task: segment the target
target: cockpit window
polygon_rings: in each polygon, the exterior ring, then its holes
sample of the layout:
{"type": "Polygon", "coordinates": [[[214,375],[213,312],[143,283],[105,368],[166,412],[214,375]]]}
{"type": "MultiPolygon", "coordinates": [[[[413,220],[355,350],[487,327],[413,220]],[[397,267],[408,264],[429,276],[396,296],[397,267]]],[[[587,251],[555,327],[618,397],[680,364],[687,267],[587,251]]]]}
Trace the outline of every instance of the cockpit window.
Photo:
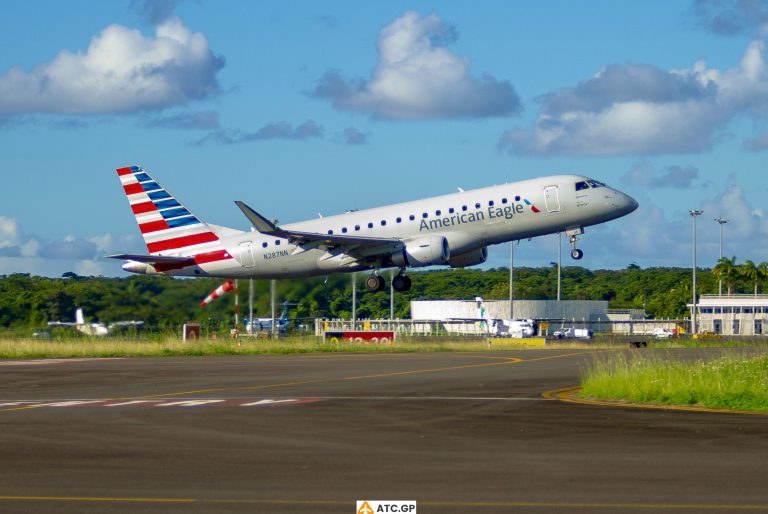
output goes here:
{"type": "Polygon", "coordinates": [[[594,188],[601,187],[605,187],[607,186],[603,183],[599,181],[595,180],[590,180],[586,181],[594,188]]]}
{"type": "Polygon", "coordinates": [[[576,191],[579,191],[588,189],[589,187],[586,181],[578,181],[580,182],[576,182],[575,187],[576,191]]]}

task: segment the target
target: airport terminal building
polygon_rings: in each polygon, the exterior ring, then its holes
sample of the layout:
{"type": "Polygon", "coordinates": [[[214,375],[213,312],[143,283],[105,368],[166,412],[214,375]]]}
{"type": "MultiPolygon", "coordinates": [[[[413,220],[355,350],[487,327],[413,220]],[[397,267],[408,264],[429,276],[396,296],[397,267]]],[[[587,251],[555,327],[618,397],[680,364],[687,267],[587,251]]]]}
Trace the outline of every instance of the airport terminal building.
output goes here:
{"type": "MultiPolygon", "coordinates": [[[[702,295],[696,306],[699,332],[710,332],[714,334],[756,336],[768,334],[768,295],[759,295],[737,294],[728,296],[710,295],[702,295]]],[[[693,304],[688,304],[689,309],[693,310],[693,304]]]]}

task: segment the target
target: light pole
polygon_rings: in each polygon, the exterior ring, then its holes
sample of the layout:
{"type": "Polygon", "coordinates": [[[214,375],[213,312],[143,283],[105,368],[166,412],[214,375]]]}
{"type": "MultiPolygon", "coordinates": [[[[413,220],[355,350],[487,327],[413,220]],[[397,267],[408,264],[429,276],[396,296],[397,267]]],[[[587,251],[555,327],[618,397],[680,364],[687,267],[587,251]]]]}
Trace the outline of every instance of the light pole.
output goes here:
{"type": "Polygon", "coordinates": [[[696,270],[697,266],[696,261],[696,217],[704,212],[700,210],[690,210],[689,213],[693,220],[693,248],[692,252],[693,256],[693,289],[692,293],[693,299],[691,332],[694,336],[697,332],[697,302],[696,279],[696,270]]]}
{"type": "Polygon", "coordinates": [[[509,280],[509,287],[510,309],[510,319],[514,320],[514,241],[510,241],[510,246],[509,267],[510,271],[509,280]]]}
{"type": "Polygon", "coordinates": [[[561,264],[562,244],[562,240],[561,233],[559,232],[557,233],[558,243],[558,248],[557,271],[557,301],[559,302],[561,299],[561,264]]]}
{"type": "MultiPolygon", "coordinates": [[[[722,259],[723,255],[723,225],[730,221],[721,217],[713,219],[719,224],[719,234],[720,238],[719,243],[719,258],[722,259]]],[[[719,281],[719,296],[722,297],[722,278],[719,281]]]]}

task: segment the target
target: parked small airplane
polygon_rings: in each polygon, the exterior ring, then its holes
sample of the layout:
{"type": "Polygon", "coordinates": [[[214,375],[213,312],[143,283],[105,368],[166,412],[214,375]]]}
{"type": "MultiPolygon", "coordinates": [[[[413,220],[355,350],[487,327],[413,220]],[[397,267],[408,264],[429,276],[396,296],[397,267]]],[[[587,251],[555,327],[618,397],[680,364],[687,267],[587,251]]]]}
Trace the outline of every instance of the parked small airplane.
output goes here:
{"type": "MultiPolygon", "coordinates": [[[[263,331],[272,332],[272,318],[254,318],[252,325],[248,317],[243,319],[247,334],[263,331]]],[[[276,320],[278,333],[283,333],[287,331],[291,321],[288,317],[289,306],[294,306],[299,304],[286,301],[282,303],[283,309],[281,315],[276,320]]]]}
{"type": "Polygon", "coordinates": [[[368,291],[380,291],[386,286],[378,270],[396,266],[401,270],[392,280],[393,289],[404,292],[410,288],[411,280],[405,273],[406,268],[439,265],[466,267],[486,262],[488,245],[562,232],[569,236],[572,258],[580,259],[584,253],[575,245],[585,227],[609,221],[633,212],[639,204],[631,197],[598,181],[576,175],[550,176],[450,194],[279,226],[240,201],[235,202],[252,225],[253,231],[243,231],[205,223],[188,210],[141,167],[131,166],[116,170],[148,249],[148,255],[119,254],[108,257],[127,261],[122,268],[132,273],[233,278],[286,278],[365,270],[373,270],[365,282],[368,291]]]}
{"type": "Polygon", "coordinates": [[[98,322],[90,323],[86,323],[84,319],[83,310],[79,307],[75,313],[76,322],[70,322],[52,321],[48,322],[48,326],[72,327],[87,335],[98,336],[104,336],[110,334],[117,328],[131,326],[137,327],[143,325],[145,321],[120,321],[112,323],[108,325],[98,322]]]}
{"type": "Polygon", "coordinates": [[[485,306],[483,298],[476,296],[475,301],[477,305],[477,317],[467,318],[448,318],[448,320],[455,321],[462,321],[476,323],[480,323],[490,336],[499,337],[506,337],[523,338],[535,336],[538,330],[538,323],[532,319],[514,319],[492,318],[485,306]]]}

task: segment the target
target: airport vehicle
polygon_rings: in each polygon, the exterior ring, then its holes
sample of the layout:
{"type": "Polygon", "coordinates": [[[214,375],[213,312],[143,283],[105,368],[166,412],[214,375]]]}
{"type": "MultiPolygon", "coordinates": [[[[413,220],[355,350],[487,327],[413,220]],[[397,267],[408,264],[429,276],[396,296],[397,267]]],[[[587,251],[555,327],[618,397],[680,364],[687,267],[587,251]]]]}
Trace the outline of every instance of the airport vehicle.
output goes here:
{"type": "MultiPolygon", "coordinates": [[[[273,322],[272,318],[254,318],[252,323],[248,317],[244,318],[244,323],[247,333],[254,333],[264,331],[272,333],[272,326],[273,322]]],[[[278,333],[284,333],[288,330],[291,321],[288,317],[289,306],[294,306],[298,304],[286,301],[282,303],[283,309],[281,315],[276,320],[278,333]]]]}
{"type": "Polygon", "coordinates": [[[591,330],[582,328],[569,328],[571,327],[553,332],[553,336],[559,339],[568,339],[572,338],[579,339],[589,339],[593,336],[593,332],[591,330]]]}
{"type": "Polygon", "coordinates": [[[673,338],[675,335],[673,331],[667,328],[660,327],[656,327],[651,334],[657,339],[666,339],[673,338]]]}
{"type": "Polygon", "coordinates": [[[269,220],[241,201],[235,201],[254,229],[243,231],[206,223],[195,216],[140,166],[117,168],[117,173],[147,247],[148,255],[118,254],[109,257],[128,261],[121,267],[131,273],[234,278],[286,278],[365,270],[373,270],[365,284],[369,291],[380,291],[386,286],[378,270],[397,266],[401,272],[393,277],[392,286],[396,291],[407,291],[412,283],[404,271],[409,267],[440,265],[463,267],[484,263],[489,245],[560,232],[568,234],[573,259],[581,259],[583,252],[575,246],[585,227],[609,221],[633,212],[639,204],[631,197],[598,181],[577,175],[550,176],[450,194],[283,225],[269,220]]]}
{"type": "Polygon", "coordinates": [[[111,323],[108,325],[98,322],[89,323],[85,322],[82,308],[77,308],[75,314],[75,322],[48,321],[48,326],[57,327],[71,327],[87,335],[96,336],[105,336],[111,333],[117,329],[131,326],[138,327],[143,325],[145,321],[120,321],[111,323]]]}

